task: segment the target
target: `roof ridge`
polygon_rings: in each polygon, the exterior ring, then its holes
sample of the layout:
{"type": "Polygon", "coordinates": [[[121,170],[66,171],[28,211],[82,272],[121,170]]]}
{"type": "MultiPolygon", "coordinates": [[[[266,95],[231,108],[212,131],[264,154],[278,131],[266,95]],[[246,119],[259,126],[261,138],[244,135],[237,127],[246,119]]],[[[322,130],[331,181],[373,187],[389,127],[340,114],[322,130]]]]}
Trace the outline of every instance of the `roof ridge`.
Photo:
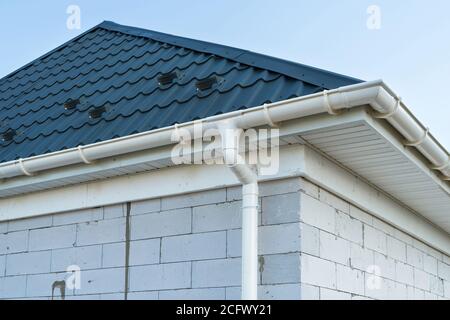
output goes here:
{"type": "Polygon", "coordinates": [[[239,48],[188,38],[146,29],[118,24],[111,21],[105,21],[96,26],[103,29],[146,38],[157,41],[205,53],[209,53],[257,68],[265,69],[285,75],[326,89],[330,89],[362,82],[362,80],[322,69],[279,58],[266,55],[239,48]]]}

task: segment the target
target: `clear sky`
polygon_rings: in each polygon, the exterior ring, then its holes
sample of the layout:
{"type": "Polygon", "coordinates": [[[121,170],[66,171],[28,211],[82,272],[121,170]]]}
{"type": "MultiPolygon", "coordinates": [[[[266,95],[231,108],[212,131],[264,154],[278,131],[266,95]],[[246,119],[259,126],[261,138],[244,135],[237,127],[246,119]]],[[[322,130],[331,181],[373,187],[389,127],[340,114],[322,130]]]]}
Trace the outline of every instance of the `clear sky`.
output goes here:
{"type": "Polygon", "coordinates": [[[367,80],[383,79],[398,93],[413,112],[431,131],[446,148],[450,151],[450,87],[450,0],[412,0],[404,1],[382,0],[155,0],[90,0],[49,0],[31,1],[19,0],[9,1],[1,0],[0,5],[0,78],[104,20],[110,20],[115,22],[242,48],[303,63],[367,80]],[[69,16],[66,11],[69,5],[78,5],[81,11],[81,29],[69,30],[65,24],[69,16]],[[368,8],[376,4],[380,14],[368,13],[368,8]]]}

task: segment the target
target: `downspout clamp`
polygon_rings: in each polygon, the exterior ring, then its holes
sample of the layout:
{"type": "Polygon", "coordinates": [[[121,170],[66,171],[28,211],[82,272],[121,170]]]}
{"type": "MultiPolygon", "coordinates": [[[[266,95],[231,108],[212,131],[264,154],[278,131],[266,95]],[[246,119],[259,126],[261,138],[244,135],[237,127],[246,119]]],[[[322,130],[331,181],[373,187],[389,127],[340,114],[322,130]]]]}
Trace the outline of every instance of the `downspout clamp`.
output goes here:
{"type": "Polygon", "coordinates": [[[222,150],[225,163],[234,174],[242,185],[242,265],[241,276],[242,300],[257,300],[258,259],[258,197],[259,193],[258,189],[257,174],[239,153],[239,138],[241,130],[236,125],[234,121],[226,120],[218,124],[222,141],[222,150]]]}

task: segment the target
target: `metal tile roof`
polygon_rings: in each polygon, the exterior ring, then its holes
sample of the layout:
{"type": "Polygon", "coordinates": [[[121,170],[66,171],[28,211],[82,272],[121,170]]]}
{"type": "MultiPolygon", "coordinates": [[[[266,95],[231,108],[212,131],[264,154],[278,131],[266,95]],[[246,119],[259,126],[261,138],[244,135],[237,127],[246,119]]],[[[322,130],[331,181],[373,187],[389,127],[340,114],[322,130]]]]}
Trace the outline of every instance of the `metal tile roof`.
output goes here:
{"type": "Polygon", "coordinates": [[[104,22],[0,80],[0,162],[8,161],[56,151],[106,140],[242,109],[357,83],[362,81],[311,67],[239,49],[116,24],[111,22],[104,22]],[[176,71],[176,77],[171,84],[161,85],[159,76],[176,71]],[[211,89],[197,90],[202,86],[198,82],[215,76],[211,89]],[[100,117],[92,117],[100,111],[100,117]]]}

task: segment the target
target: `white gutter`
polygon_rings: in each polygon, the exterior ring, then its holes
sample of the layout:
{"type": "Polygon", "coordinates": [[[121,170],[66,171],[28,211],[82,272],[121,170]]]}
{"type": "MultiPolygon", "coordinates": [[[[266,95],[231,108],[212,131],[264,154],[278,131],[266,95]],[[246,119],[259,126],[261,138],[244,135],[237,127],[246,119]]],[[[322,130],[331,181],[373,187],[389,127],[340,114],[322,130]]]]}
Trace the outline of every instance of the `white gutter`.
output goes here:
{"type": "Polygon", "coordinates": [[[242,256],[241,282],[242,294],[242,300],[257,300],[258,257],[258,184],[257,175],[248,164],[245,163],[245,159],[239,154],[239,139],[241,131],[233,121],[225,120],[218,125],[221,134],[223,155],[226,164],[242,184],[242,256]]]}
{"type": "Polygon", "coordinates": [[[96,160],[170,144],[173,131],[183,128],[193,133],[194,123],[202,122],[204,130],[217,127],[218,123],[226,119],[232,121],[239,128],[247,128],[280,122],[326,112],[336,114],[343,110],[364,105],[371,105],[375,117],[385,118],[405,139],[404,145],[416,148],[430,163],[430,168],[442,173],[442,179],[448,181],[450,177],[450,164],[449,153],[429,134],[427,129],[413,116],[397,96],[381,81],[373,81],[349,86],[248,109],[211,117],[178,125],[79,147],[56,152],[8,162],[0,164],[0,179],[11,178],[24,175],[31,176],[42,171],[70,165],[84,163],[88,164],[96,160]]]}

